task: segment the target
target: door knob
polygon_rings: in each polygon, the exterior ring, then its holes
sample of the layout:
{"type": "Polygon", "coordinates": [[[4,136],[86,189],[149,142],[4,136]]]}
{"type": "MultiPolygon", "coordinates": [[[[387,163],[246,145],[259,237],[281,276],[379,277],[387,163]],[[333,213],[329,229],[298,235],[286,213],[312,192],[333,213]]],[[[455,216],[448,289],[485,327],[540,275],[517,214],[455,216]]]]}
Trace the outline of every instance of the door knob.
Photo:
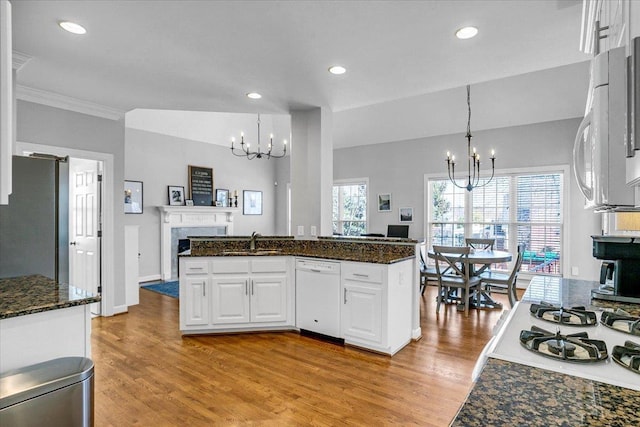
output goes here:
{"type": "Polygon", "coordinates": [[[76,245],[78,243],[74,242],[71,242],[68,244],[72,245],[76,245]]]}

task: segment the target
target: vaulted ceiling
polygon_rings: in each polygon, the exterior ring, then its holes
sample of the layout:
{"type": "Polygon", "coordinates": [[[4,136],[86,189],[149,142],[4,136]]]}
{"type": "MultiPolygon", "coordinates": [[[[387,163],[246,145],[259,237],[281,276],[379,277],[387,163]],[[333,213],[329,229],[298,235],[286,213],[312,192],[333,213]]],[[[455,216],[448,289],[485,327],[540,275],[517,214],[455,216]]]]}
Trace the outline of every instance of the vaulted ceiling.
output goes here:
{"type": "Polygon", "coordinates": [[[17,72],[19,87],[59,94],[126,112],[137,108],[194,111],[286,114],[292,110],[323,106],[335,111],[336,147],[377,142],[376,138],[406,139],[459,130],[466,125],[466,84],[472,84],[472,106],[478,110],[475,128],[496,127],[579,116],[583,112],[588,72],[586,55],[578,51],[582,2],[577,0],[521,1],[172,1],[12,1],[14,50],[32,58],[17,72]],[[62,31],[57,24],[64,19],[86,26],[87,34],[80,36],[62,31]],[[469,40],[458,40],[453,32],[466,24],[479,27],[479,36],[469,40]],[[347,73],[337,77],[326,71],[333,64],[345,65],[347,73]],[[257,90],[264,98],[250,101],[244,94],[257,90]],[[380,116],[399,123],[381,128],[380,116]],[[521,111],[522,104],[535,105],[521,111]]]}

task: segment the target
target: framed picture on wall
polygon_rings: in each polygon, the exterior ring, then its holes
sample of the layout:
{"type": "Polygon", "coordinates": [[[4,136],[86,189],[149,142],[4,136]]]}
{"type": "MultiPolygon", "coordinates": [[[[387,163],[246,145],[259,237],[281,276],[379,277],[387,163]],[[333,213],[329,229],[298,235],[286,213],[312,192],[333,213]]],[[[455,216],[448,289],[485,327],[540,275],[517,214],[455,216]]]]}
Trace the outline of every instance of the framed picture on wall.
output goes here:
{"type": "Polygon", "coordinates": [[[214,206],[213,191],[213,169],[211,168],[188,165],[189,187],[189,191],[190,199],[193,200],[195,206],[214,206]]]}
{"type": "Polygon", "coordinates": [[[380,212],[391,212],[391,194],[389,193],[384,193],[382,194],[378,194],[378,202],[377,204],[379,213],[380,212]]]}
{"type": "Polygon", "coordinates": [[[170,206],[181,206],[185,204],[185,194],[183,186],[168,186],[168,198],[170,206]]]}
{"type": "Polygon", "coordinates": [[[262,215],[262,191],[243,190],[243,215],[262,215]]]}
{"type": "Polygon", "coordinates": [[[134,181],[124,180],[124,214],[143,214],[143,183],[140,181],[134,181]]]}
{"type": "Polygon", "coordinates": [[[227,207],[229,207],[229,190],[227,189],[216,189],[216,206],[227,207]]]}
{"type": "Polygon", "coordinates": [[[413,222],[413,208],[411,207],[402,207],[400,208],[399,209],[399,221],[402,222],[413,222]]]}

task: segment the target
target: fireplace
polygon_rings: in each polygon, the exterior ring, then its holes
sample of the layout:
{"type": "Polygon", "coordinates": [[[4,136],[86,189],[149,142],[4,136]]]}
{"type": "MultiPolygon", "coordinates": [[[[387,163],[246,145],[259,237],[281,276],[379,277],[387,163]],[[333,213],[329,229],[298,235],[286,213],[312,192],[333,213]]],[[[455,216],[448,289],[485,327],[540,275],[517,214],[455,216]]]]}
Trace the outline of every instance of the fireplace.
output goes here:
{"type": "Polygon", "coordinates": [[[238,212],[238,208],[191,206],[158,206],[161,213],[160,227],[161,231],[161,274],[162,280],[170,280],[177,275],[177,269],[173,273],[172,264],[177,253],[177,239],[191,235],[233,235],[233,215],[238,212]],[[172,235],[176,236],[174,241],[172,235]]]}

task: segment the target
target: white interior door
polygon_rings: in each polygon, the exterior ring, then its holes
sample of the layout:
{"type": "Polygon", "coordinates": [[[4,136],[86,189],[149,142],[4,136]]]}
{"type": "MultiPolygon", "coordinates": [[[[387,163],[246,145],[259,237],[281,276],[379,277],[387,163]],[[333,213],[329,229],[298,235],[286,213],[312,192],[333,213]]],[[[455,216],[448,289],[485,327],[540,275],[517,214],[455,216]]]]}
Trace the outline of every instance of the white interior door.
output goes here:
{"type": "MultiPolygon", "coordinates": [[[[100,184],[99,180],[100,162],[93,160],[70,158],[69,163],[69,276],[70,284],[93,293],[99,293],[100,279],[100,240],[99,236],[100,224],[100,184]]],[[[100,304],[94,303],[91,310],[93,314],[100,314],[100,304]]]]}

